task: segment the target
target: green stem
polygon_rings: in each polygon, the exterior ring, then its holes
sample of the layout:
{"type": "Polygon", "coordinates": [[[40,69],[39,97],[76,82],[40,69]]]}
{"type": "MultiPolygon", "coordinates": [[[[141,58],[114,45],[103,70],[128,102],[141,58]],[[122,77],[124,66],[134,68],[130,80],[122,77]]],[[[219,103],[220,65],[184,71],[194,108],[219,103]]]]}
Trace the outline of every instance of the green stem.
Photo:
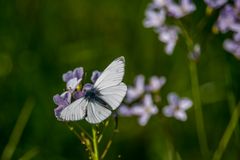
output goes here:
{"type": "Polygon", "coordinates": [[[112,140],[117,132],[119,131],[114,129],[110,138],[101,156],[101,159],[105,159],[104,158],[108,152],[110,147],[112,143],[112,140]]]}
{"type": "Polygon", "coordinates": [[[220,142],[219,141],[219,145],[214,154],[213,159],[214,160],[220,160],[224,152],[231,137],[233,132],[235,129],[237,125],[239,117],[239,110],[238,112],[239,106],[235,108],[232,114],[231,120],[230,121],[226,129],[220,142]]]}
{"type": "MultiPolygon", "coordinates": [[[[190,68],[192,92],[193,96],[196,121],[196,125],[197,129],[198,137],[200,145],[201,152],[204,158],[207,159],[209,152],[205,129],[204,124],[202,110],[201,104],[200,93],[198,78],[197,66],[195,61],[190,61],[189,68],[190,68]]],[[[189,51],[193,50],[192,49],[194,44],[193,41],[181,21],[177,21],[177,23],[181,28],[183,37],[186,39],[186,43],[189,51]]]]}
{"type": "Polygon", "coordinates": [[[93,156],[94,154],[93,160],[99,160],[98,149],[98,141],[96,129],[93,127],[92,126],[92,130],[93,144],[94,152],[93,156]]]}
{"type": "Polygon", "coordinates": [[[106,155],[112,143],[112,139],[110,139],[107,144],[105,149],[101,156],[101,160],[102,158],[103,160],[106,155]]]}
{"type": "Polygon", "coordinates": [[[92,146],[90,140],[86,137],[84,132],[81,132],[80,134],[75,130],[73,126],[69,125],[67,122],[66,124],[70,131],[71,131],[75,134],[82,144],[86,146],[87,148],[87,149],[92,157],[94,157],[92,146]]]}
{"type": "Polygon", "coordinates": [[[26,100],[25,104],[22,109],[17,120],[17,121],[11,134],[8,142],[6,146],[3,151],[1,159],[4,160],[8,160],[12,159],[13,154],[18,144],[23,132],[26,125],[30,117],[35,103],[33,99],[30,98],[26,100]]]}
{"type": "Polygon", "coordinates": [[[206,137],[204,124],[202,111],[200,95],[199,85],[197,71],[197,67],[195,62],[191,61],[190,62],[190,69],[191,79],[192,91],[194,103],[195,114],[196,120],[196,124],[199,141],[202,154],[205,159],[208,157],[208,152],[209,152],[208,148],[207,139],[206,137]]]}
{"type": "MultiPolygon", "coordinates": [[[[232,82],[232,78],[230,77],[232,77],[229,64],[227,63],[226,69],[225,80],[226,78],[227,91],[227,95],[228,105],[231,113],[233,113],[236,103],[236,101],[233,91],[232,82]]],[[[235,132],[235,136],[237,143],[239,139],[239,128],[240,127],[236,126],[235,132]]]]}

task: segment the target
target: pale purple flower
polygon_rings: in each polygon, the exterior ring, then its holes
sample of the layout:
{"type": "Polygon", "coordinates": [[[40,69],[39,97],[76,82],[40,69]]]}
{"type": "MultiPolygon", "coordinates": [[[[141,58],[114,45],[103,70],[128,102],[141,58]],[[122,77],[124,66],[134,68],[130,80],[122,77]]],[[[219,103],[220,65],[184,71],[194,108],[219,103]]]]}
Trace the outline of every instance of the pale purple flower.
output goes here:
{"type": "Polygon", "coordinates": [[[144,23],[143,23],[146,28],[157,27],[158,27],[164,24],[166,17],[166,11],[163,9],[159,9],[161,10],[156,11],[153,9],[151,10],[146,10],[145,16],[147,17],[144,19],[144,23]]]}
{"type": "Polygon", "coordinates": [[[233,37],[233,39],[229,39],[225,40],[223,45],[224,45],[225,50],[233,54],[236,58],[240,60],[240,33],[235,33],[233,37]]]}
{"type": "Polygon", "coordinates": [[[84,72],[82,67],[80,67],[73,70],[74,71],[69,71],[63,74],[62,79],[63,77],[63,81],[67,83],[66,87],[67,89],[68,90],[72,92],[75,90],[80,83],[83,77],[84,72]]]}
{"type": "Polygon", "coordinates": [[[126,117],[132,116],[132,112],[131,108],[130,108],[125,105],[121,105],[118,110],[118,113],[122,116],[128,116],[126,117]]]}
{"type": "Polygon", "coordinates": [[[234,0],[234,4],[237,10],[240,10],[240,0],[234,0]]]}
{"type": "Polygon", "coordinates": [[[83,77],[84,72],[82,67],[80,67],[73,70],[74,71],[69,71],[63,74],[62,79],[63,77],[63,81],[67,83],[68,81],[74,78],[80,79],[84,78],[83,77]]]}
{"type": "MultiPolygon", "coordinates": [[[[161,8],[167,6],[170,2],[171,4],[171,0],[155,0],[152,2],[152,6],[153,5],[156,7],[161,8]]],[[[150,5],[151,5],[151,4],[150,3],[150,5]]]]}
{"type": "Polygon", "coordinates": [[[71,93],[67,91],[65,92],[60,95],[58,94],[53,97],[53,100],[54,102],[57,106],[58,107],[54,109],[54,111],[56,118],[60,119],[59,116],[60,118],[60,114],[63,109],[71,103],[71,93]]]}
{"type": "Polygon", "coordinates": [[[181,3],[181,7],[183,12],[182,17],[190,13],[191,13],[196,10],[196,5],[191,1],[193,0],[182,0],[181,3]]]}
{"type": "Polygon", "coordinates": [[[228,5],[225,6],[221,11],[216,24],[217,27],[221,32],[226,33],[227,31],[240,32],[240,16],[239,18],[240,11],[240,7],[239,9],[236,3],[236,6],[228,5]]]}
{"type": "Polygon", "coordinates": [[[94,83],[95,83],[98,78],[101,74],[102,73],[96,70],[92,72],[91,80],[93,84],[94,83]]]}
{"type": "Polygon", "coordinates": [[[174,26],[169,27],[167,26],[163,26],[165,27],[160,27],[157,31],[159,34],[159,40],[164,43],[165,43],[166,47],[165,45],[165,52],[169,55],[171,55],[172,54],[178,39],[178,34],[180,31],[180,29],[179,28],[174,26]]]}
{"type": "Polygon", "coordinates": [[[187,119],[186,110],[190,108],[193,104],[191,100],[188,98],[180,98],[175,94],[177,93],[169,93],[167,98],[168,98],[169,105],[165,106],[162,110],[163,114],[167,117],[173,117],[177,119],[178,120],[182,121],[186,121],[187,119]]]}
{"type": "Polygon", "coordinates": [[[158,109],[156,105],[153,103],[152,96],[149,94],[148,94],[144,96],[143,102],[142,104],[134,105],[131,109],[132,114],[135,115],[139,116],[139,117],[138,121],[141,126],[145,126],[152,115],[154,115],[158,113],[158,109]]]}
{"type": "Polygon", "coordinates": [[[67,88],[66,86],[67,90],[68,90],[72,92],[75,90],[81,81],[82,79],[73,78],[71,79],[67,82],[67,88]]]}
{"type": "Polygon", "coordinates": [[[81,91],[77,91],[73,93],[73,97],[74,99],[78,99],[84,96],[84,93],[81,91]]]}
{"type": "Polygon", "coordinates": [[[170,2],[172,3],[168,3],[167,7],[169,15],[176,18],[181,18],[192,12],[196,10],[196,7],[194,3],[193,4],[191,0],[181,0],[180,4],[177,4],[173,1],[170,2]]]}
{"type": "Polygon", "coordinates": [[[155,92],[161,89],[166,82],[166,78],[164,76],[160,77],[156,76],[153,76],[150,78],[149,85],[146,86],[146,90],[151,92],[155,92]]]}
{"type": "Polygon", "coordinates": [[[139,75],[135,78],[134,85],[135,86],[129,86],[127,91],[126,100],[129,104],[130,103],[137,99],[144,93],[145,89],[145,77],[143,75],[139,75]]]}
{"type": "Polygon", "coordinates": [[[178,39],[178,34],[181,30],[176,26],[169,26],[166,22],[166,21],[169,16],[175,18],[181,18],[192,12],[196,10],[196,7],[194,3],[190,0],[181,0],[180,3],[175,3],[175,1],[171,0],[155,0],[151,3],[150,3],[145,13],[146,18],[144,20],[144,26],[147,28],[153,28],[158,34],[159,40],[164,43],[165,43],[165,52],[169,55],[171,55],[175,47],[176,43],[178,39]]]}
{"type": "Polygon", "coordinates": [[[228,0],[204,0],[204,1],[209,7],[214,8],[218,8],[224,5],[227,1],[228,0]]]}

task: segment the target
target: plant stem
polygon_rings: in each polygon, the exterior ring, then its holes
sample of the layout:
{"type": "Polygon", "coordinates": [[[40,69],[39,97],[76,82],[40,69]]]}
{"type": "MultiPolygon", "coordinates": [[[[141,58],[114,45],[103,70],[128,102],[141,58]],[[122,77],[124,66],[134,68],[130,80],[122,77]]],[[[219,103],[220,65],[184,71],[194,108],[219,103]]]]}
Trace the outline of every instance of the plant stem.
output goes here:
{"type": "Polygon", "coordinates": [[[90,140],[86,137],[84,132],[81,132],[80,134],[75,130],[73,126],[70,126],[67,122],[66,124],[70,131],[71,131],[75,134],[82,144],[86,146],[87,148],[87,149],[92,157],[94,157],[92,146],[90,140]]]}
{"type": "Polygon", "coordinates": [[[93,127],[92,128],[92,133],[93,141],[92,139],[93,143],[94,152],[93,156],[94,154],[93,160],[99,160],[98,149],[98,141],[96,129],[93,127]]]}
{"type": "MultiPolygon", "coordinates": [[[[225,74],[226,83],[227,87],[227,95],[228,105],[231,113],[232,115],[236,104],[236,100],[234,94],[232,84],[232,80],[231,76],[232,77],[229,64],[227,63],[225,74]]],[[[239,128],[240,127],[236,126],[235,133],[236,142],[240,141],[239,140],[239,128]]]]}
{"type": "Polygon", "coordinates": [[[220,142],[219,141],[219,145],[214,154],[213,159],[214,160],[220,160],[224,152],[231,137],[233,132],[237,125],[239,117],[239,105],[237,108],[236,106],[232,114],[231,119],[226,129],[220,142]]]}
{"type": "Polygon", "coordinates": [[[101,160],[102,158],[103,160],[106,155],[112,143],[112,139],[110,139],[107,144],[105,149],[101,156],[101,160]]]}
{"type": "Polygon", "coordinates": [[[104,158],[108,152],[110,147],[112,143],[112,140],[117,132],[119,131],[114,129],[110,138],[101,156],[101,159],[105,159],[104,158]]]}
{"type": "Polygon", "coordinates": [[[13,130],[11,134],[8,142],[2,154],[1,159],[4,160],[8,160],[12,159],[13,154],[18,144],[23,132],[26,125],[30,117],[35,103],[33,99],[32,98],[28,98],[30,99],[27,99],[20,113],[16,123],[13,130]]]}
{"type": "Polygon", "coordinates": [[[199,141],[201,150],[203,157],[203,158],[207,159],[208,155],[208,148],[207,139],[206,137],[204,124],[202,111],[201,104],[200,94],[198,78],[197,71],[197,67],[195,62],[194,61],[190,61],[190,69],[191,79],[192,91],[194,103],[195,114],[196,120],[196,124],[199,141]]]}

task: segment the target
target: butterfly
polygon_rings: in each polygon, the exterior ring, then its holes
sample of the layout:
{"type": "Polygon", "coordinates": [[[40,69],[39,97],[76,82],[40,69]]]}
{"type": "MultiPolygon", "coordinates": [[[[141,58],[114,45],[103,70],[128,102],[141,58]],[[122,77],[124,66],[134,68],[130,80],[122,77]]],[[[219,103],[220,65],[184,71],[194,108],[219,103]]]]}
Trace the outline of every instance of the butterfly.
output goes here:
{"type": "Polygon", "coordinates": [[[91,87],[85,90],[84,95],[72,103],[67,106],[62,110],[60,114],[60,118],[64,121],[76,121],[84,119],[88,122],[92,124],[96,124],[101,122],[108,118],[111,115],[112,111],[116,110],[120,105],[127,92],[127,85],[122,82],[124,74],[125,68],[125,60],[123,56],[114,60],[102,73],[91,87]]]}

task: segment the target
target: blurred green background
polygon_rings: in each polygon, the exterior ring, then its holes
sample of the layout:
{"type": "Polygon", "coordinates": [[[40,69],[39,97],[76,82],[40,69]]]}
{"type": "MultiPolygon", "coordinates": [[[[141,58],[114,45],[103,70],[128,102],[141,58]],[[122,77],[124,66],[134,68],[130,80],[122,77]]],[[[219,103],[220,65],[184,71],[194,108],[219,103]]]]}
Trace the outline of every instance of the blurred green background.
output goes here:
{"type": "MultiPolygon", "coordinates": [[[[132,84],[135,76],[140,73],[144,74],[147,78],[153,75],[166,76],[167,82],[161,92],[162,101],[159,108],[167,104],[166,98],[167,92],[174,91],[180,95],[192,98],[186,45],[184,39],[180,38],[172,56],[168,56],[164,53],[163,46],[158,40],[156,34],[150,29],[145,29],[142,24],[146,7],[150,1],[144,0],[120,0],[116,1],[106,0],[99,1],[95,0],[50,0],[0,0],[0,95],[1,99],[0,116],[0,151],[2,152],[8,141],[22,108],[26,102],[33,103],[34,107],[18,145],[13,155],[13,159],[18,159],[33,150],[37,151],[32,159],[87,159],[88,155],[74,134],[68,130],[64,124],[56,120],[53,110],[55,106],[52,99],[53,95],[63,92],[65,85],[62,81],[62,74],[79,66],[83,66],[89,74],[96,69],[102,70],[115,58],[122,55],[126,57],[126,72],[124,81],[128,84],[132,84]]],[[[203,35],[194,41],[202,43],[202,55],[198,64],[199,80],[202,96],[204,118],[210,150],[214,152],[231,116],[227,101],[228,91],[232,89],[237,103],[240,95],[240,63],[231,55],[223,50],[222,45],[223,40],[230,35],[215,35],[211,33],[211,26],[216,19],[217,13],[208,18],[208,25],[201,31],[203,35]],[[231,83],[226,84],[227,80],[231,83]]],[[[109,152],[106,159],[143,159],[154,160],[169,159],[170,152],[178,152],[183,159],[202,159],[198,142],[195,123],[194,109],[192,107],[188,112],[188,122],[180,122],[174,119],[153,116],[146,127],[139,127],[136,118],[119,118],[119,133],[114,137],[112,147],[109,152]]],[[[199,32],[195,26],[200,19],[205,18],[205,4],[201,1],[197,1],[197,11],[182,20],[192,34],[199,32]]],[[[235,132],[222,159],[240,159],[240,149],[239,132],[235,132]]]]}

